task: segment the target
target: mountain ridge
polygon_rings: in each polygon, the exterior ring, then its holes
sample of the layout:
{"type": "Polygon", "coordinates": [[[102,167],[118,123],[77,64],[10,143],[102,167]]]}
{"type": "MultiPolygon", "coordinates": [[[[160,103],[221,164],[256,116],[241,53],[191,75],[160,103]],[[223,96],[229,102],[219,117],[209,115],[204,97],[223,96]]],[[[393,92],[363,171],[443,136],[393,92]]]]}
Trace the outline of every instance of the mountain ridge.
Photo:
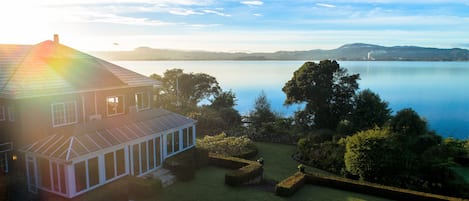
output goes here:
{"type": "Polygon", "coordinates": [[[300,51],[278,51],[270,53],[254,52],[255,53],[236,52],[232,53],[226,52],[216,52],[197,50],[154,49],[149,47],[139,47],[131,51],[103,51],[91,52],[93,55],[110,60],[319,60],[328,59],[348,61],[364,61],[368,60],[385,61],[469,61],[469,50],[460,48],[443,49],[439,48],[412,46],[392,46],[388,47],[379,45],[363,43],[352,43],[345,44],[335,49],[328,50],[316,49],[300,51]]]}

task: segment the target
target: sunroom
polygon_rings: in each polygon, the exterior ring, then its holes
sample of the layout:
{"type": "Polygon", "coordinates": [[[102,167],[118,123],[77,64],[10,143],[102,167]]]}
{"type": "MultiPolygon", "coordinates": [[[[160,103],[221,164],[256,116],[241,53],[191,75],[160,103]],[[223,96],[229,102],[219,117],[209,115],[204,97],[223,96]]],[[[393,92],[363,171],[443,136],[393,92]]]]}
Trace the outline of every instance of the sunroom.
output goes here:
{"type": "Polygon", "coordinates": [[[30,192],[36,192],[40,190],[47,191],[64,197],[71,198],[87,192],[108,183],[128,175],[141,176],[157,170],[165,159],[195,146],[195,120],[161,109],[151,111],[143,120],[134,121],[130,123],[116,124],[112,127],[98,129],[70,136],[55,134],[34,143],[22,149],[25,154],[27,183],[30,192]]]}

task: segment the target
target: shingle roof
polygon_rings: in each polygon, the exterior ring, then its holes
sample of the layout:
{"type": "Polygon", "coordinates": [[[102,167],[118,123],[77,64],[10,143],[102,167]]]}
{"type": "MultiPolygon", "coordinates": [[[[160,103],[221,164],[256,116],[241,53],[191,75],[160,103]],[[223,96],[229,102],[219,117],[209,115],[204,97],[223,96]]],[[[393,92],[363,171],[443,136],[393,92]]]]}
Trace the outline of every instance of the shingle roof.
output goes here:
{"type": "Polygon", "coordinates": [[[90,91],[102,89],[143,86],[150,86],[159,84],[159,82],[147,77],[111,63],[52,41],[45,41],[36,45],[0,45],[0,97],[9,98],[22,98],[44,96],[55,94],[72,93],[83,91],[90,91]]]}
{"type": "MultiPolygon", "coordinates": [[[[76,158],[110,147],[128,143],[134,140],[180,127],[184,126],[188,126],[196,122],[194,120],[186,117],[163,109],[155,109],[139,113],[137,120],[116,126],[117,125],[110,125],[102,122],[101,126],[94,125],[81,129],[82,133],[78,133],[68,137],[61,134],[53,134],[21,149],[21,151],[37,154],[53,159],[65,161],[71,161],[76,158]]],[[[129,120],[134,118],[125,118],[129,120]]]]}

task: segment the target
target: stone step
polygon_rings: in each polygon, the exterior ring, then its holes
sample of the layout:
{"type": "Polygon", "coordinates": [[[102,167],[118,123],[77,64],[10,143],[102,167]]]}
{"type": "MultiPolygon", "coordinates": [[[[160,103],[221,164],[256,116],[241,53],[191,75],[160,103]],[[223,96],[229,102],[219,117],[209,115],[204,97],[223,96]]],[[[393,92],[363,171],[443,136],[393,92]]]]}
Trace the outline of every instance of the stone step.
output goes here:
{"type": "Polygon", "coordinates": [[[177,179],[175,175],[173,175],[171,171],[167,169],[163,168],[160,168],[154,172],[150,173],[153,178],[158,178],[161,180],[163,188],[169,186],[174,183],[177,179]]]}

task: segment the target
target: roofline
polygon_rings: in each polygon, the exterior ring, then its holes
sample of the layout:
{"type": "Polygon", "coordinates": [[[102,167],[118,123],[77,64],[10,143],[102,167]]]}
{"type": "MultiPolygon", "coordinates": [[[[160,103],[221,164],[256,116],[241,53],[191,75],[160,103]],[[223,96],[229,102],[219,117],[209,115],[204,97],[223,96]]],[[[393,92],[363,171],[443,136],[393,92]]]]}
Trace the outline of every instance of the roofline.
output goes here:
{"type": "Polygon", "coordinates": [[[97,89],[83,90],[67,92],[57,93],[50,93],[32,96],[25,96],[17,97],[13,95],[5,95],[4,93],[0,94],[0,98],[3,98],[13,100],[23,99],[34,98],[45,97],[49,96],[64,95],[77,94],[90,92],[94,92],[110,90],[121,89],[129,88],[142,87],[154,87],[159,85],[155,84],[153,85],[136,85],[130,86],[128,85],[116,87],[112,87],[97,89]]]}

